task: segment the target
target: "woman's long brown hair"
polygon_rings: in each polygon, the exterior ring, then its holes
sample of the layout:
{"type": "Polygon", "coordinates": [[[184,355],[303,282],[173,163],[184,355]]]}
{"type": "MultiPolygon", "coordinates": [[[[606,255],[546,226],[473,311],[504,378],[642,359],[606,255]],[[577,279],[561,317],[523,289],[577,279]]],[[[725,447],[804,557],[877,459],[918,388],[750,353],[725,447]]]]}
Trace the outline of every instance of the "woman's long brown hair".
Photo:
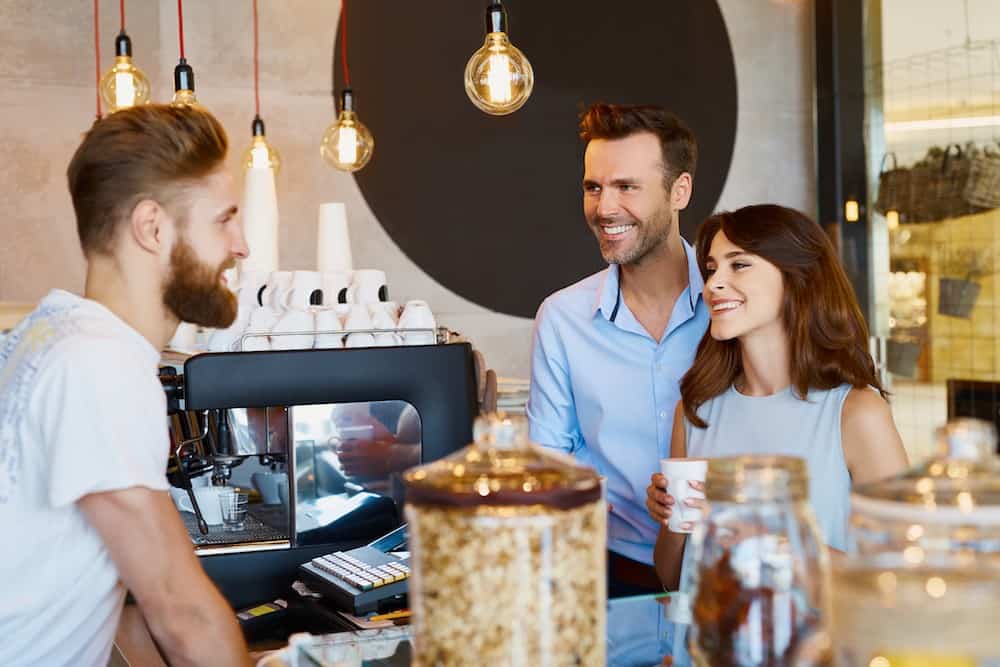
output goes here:
{"type": "MultiPolygon", "coordinates": [[[[849,281],[829,239],[818,224],[799,212],[782,206],[766,204],[749,206],[709,217],[699,229],[696,245],[699,268],[707,280],[706,263],[712,242],[720,230],[734,244],[746,252],[760,257],[777,267],[782,275],[784,293],[782,315],[790,346],[790,375],[795,394],[805,400],[809,389],[830,389],[846,383],[856,387],[873,386],[886,398],[868,349],[868,330],[849,281]]],[[[698,408],[708,400],[727,391],[743,371],[739,340],[717,341],[707,331],[698,348],[692,368],[683,377],[680,386],[685,415],[693,425],[703,428],[708,424],[697,415],[698,408]]]]}

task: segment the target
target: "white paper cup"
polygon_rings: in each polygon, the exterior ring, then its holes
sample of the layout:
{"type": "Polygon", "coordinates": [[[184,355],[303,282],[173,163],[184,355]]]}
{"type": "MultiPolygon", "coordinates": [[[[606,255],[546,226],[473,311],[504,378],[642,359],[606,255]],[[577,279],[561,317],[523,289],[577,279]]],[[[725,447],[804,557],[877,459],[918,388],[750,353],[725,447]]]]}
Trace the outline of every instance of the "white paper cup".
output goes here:
{"type": "Polygon", "coordinates": [[[353,263],[345,204],[338,202],[322,203],[319,207],[317,238],[317,269],[321,272],[349,272],[353,270],[353,263]]]}
{"type": "Polygon", "coordinates": [[[701,520],[702,512],[699,508],[688,507],[684,501],[690,498],[699,498],[704,499],[704,494],[692,488],[688,482],[693,481],[705,481],[708,463],[706,459],[684,458],[661,459],[661,472],[667,480],[667,493],[676,500],[668,524],[669,530],[676,533],[689,533],[693,530],[683,530],[681,525],[688,522],[695,523],[701,520]]]}
{"type": "Polygon", "coordinates": [[[250,253],[241,263],[242,270],[274,271],[278,269],[279,219],[275,180],[273,170],[265,169],[250,169],[245,173],[243,198],[239,209],[244,231],[244,236],[250,253]]]}
{"type": "Polygon", "coordinates": [[[690,596],[685,592],[677,592],[670,596],[666,603],[665,613],[667,620],[675,624],[690,625],[693,619],[690,596]]]}

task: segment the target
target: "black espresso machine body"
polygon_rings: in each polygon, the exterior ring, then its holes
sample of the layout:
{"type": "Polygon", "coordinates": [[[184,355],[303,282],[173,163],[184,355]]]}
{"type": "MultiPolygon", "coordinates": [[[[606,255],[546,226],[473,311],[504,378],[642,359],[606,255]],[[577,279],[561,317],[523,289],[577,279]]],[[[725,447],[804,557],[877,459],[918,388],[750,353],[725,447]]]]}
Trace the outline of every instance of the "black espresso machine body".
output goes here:
{"type": "Polygon", "coordinates": [[[198,486],[228,484],[243,486],[242,474],[256,468],[255,480],[278,480],[280,503],[265,504],[265,493],[252,501],[244,530],[233,532],[202,523],[201,516],[181,512],[206,572],[236,609],[282,595],[295,578],[297,566],[319,555],[360,546],[401,525],[402,470],[452,453],[472,440],[472,424],[478,410],[473,350],[467,342],[435,345],[347,349],[209,353],[192,356],[183,363],[183,376],[166,367],[160,374],[167,395],[174,451],[168,474],[175,494],[195,496],[198,486]]]}

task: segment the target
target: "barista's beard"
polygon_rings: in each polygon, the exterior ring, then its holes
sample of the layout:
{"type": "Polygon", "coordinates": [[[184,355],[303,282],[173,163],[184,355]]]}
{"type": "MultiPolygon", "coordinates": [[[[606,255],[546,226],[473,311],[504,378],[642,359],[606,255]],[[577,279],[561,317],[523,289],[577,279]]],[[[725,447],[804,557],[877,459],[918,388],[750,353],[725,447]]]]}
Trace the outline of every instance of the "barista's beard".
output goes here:
{"type": "Polygon", "coordinates": [[[236,265],[233,258],[218,267],[211,267],[198,260],[193,247],[182,237],[171,251],[170,270],[163,292],[163,303],[179,320],[211,328],[226,328],[235,321],[238,311],[237,297],[220,281],[223,271],[236,265]]]}

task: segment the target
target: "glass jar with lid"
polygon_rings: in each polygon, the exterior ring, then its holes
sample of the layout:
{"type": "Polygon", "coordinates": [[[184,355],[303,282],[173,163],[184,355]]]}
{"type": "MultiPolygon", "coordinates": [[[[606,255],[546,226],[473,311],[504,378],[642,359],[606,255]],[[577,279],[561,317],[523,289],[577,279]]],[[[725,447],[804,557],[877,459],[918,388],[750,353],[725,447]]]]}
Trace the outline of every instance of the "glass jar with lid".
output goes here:
{"type": "Polygon", "coordinates": [[[919,560],[920,554],[1000,554],[1000,459],[995,455],[996,431],[992,423],[962,417],[937,430],[936,454],[929,460],[896,477],[857,487],[852,495],[851,537],[854,550],[858,555],[883,553],[908,554],[910,560],[919,560]]]}
{"type": "Polygon", "coordinates": [[[606,533],[607,511],[598,474],[566,457],[528,442],[526,420],[493,415],[475,422],[475,442],[445,459],[408,471],[404,477],[412,561],[410,588],[416,660],[424,666],[479,665],[605,665],[606,617],[606,533]]]}
{"type": "Polygon", "coordinates": [[[802,643],[825,628],[829,602],[829,563],[808,498],[808,475],[802,458],[765,456],[709,459],[706,480],[707,514],[694,531],[684,587],[692,593],[692,623],[688,637],[691,656],[696,665],[715,667],[773,665],[790,665],[802,643]]]}
{"type": "Polygon", "coordinates": [[[851,556],[835,568],[831,647],[839,665],[872,665],[878,667],[904,667],[929,664],[957,667],[1000,664],[1000,636],[995,627],[1000,614],[1000,461],[995,454],[996,432],[992,423],[960,418],[938,430],[936,456],[899,476],[857,487],[852,495],[851,556]]]}

